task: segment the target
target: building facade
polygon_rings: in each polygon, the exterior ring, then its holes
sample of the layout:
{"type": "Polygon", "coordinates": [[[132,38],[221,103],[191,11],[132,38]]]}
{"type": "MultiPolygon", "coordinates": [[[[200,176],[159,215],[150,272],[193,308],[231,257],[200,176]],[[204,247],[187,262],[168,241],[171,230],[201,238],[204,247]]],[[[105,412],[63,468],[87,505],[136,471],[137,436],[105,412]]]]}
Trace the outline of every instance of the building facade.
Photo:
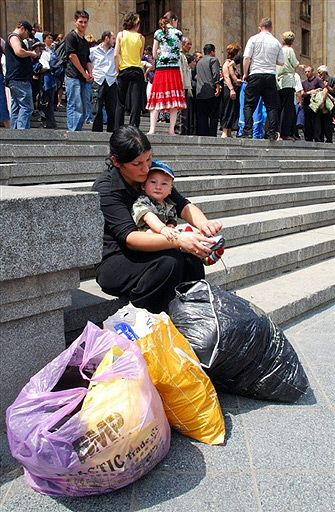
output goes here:
{"type": "Polygon", "coordinates": [[[331,74],[335,75],[335,32],[332,28],[335,17],[335,0],[236,0],[232,2],[228,0],[156,0],[0,0],[0,35],[4,38],[15,26],[19,20],[26,19],[33,23],[39,21],[43,28],[55,34],[68,32],[73,26],[73,14],[76,9],[85,9],[90,13],[89,33],[98,39],[104,30],[118,31],[122,25],[122,20],[128,11],[137,11],[141,18],[141,32],[145,35],[147,44],[152,44],[153,34],[157,27],[158,20],[164,12],[171,10],[177,13],[183,34],[190,37],[193,43],[192,51],[201,50],[206,43],[213,43],[216,47],[216,54],[222,63],[225,58],[225,47],[232,42],[237,42],[243,47],[249,37],[257,32],[258,22],[263,17],[270,17],[273,22],[275,36],[279,39],[284,31],[291,30],[296,33],[295,50],[297,57],[301,63],[317,66],[324,63],[328,66],[331,74]]]}

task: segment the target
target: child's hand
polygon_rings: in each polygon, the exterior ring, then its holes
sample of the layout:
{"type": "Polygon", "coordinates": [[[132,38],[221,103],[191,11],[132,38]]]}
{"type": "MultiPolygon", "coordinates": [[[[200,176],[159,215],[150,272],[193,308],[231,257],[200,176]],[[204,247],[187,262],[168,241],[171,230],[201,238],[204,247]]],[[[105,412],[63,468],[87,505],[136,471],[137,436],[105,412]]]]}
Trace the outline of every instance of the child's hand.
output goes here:
{"type": "Polygon", "coordinates": [[[177,239],[178,237],[178,232],[175,228],[167,227],[169,226],[165,226],[161,229],[160,233],[165,236],[168,241],[173,241],[177,239]]]}

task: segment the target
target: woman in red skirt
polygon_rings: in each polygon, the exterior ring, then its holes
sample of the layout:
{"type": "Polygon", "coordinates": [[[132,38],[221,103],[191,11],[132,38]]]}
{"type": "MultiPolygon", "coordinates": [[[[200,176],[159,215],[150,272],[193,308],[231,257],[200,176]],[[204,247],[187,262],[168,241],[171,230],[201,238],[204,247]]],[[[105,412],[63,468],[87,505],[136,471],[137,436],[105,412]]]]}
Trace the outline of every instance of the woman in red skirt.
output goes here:
{"type": "Polygon", "coordinates": [[[159,21],[160,28],[154,33],[153,55],[156,60],[156,68],[150,96],[146,107],[150,112],[150,129],[148,133],[150,135],[155,133],[156,124],[159,112],[169,112],[170,116],[169,135],[174,135],[174,129],[178,111],[187,108],[181,76],[179,64],[180,56],[180,47],[182,39],[182,32],[177,29],[178,17],[169,10],[159,21]]]}

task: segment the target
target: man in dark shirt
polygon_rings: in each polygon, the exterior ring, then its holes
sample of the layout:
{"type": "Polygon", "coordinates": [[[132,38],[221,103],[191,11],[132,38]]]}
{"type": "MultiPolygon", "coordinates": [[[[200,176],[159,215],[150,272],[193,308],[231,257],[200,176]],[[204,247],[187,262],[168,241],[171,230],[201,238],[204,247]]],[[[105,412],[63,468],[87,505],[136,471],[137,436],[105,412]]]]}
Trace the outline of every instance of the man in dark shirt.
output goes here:
{"type": "Polygon", "coordinates": [[[326,99],[328,92],[323,81],[314,75],[314,68],[310,66],[305,67],[306,80],[302,81],[303,92],[302,93],[305,116],[304,132],[306,141],[324,142],[324,133],[328,129],[324,130],[324,123],[325,121],[327,126],[327,121],[331,114],[321,114],[322,107],[316,113],[309,107],[311,96],[316,93],[319,88],[323,88],[323,99],[326,99]],[[322,116],[325,116],[324,120],[322,116]]]}
{"type": "Polygon", "coordinates": [[[29,129],[31,115],[33,111],[32,86],[32,79],[33,71],[31,58],[37,58],[38,54],[34,51],[28,51],[23,41],[31,36],[32,26],[28,21],[21,21],[13,31],[8,35],[5,48],[6,60],[6,84],[9,88],[11,92],[11,104],[10,129],[29,129]]]}
{"type": "Polygon", "coordinates": [[[93,82],[92,69],[91,63],[89,57],[89,45],[84,36],[88,24],[89,14],[83,10],[75,12],[74,19],[75,29],[70,32],[66,37],[65,42],[65,48],[68,60],[65,72],[65,82],[67,97],[67,122],[69,131],[81,131],[84,123],[86,112],[86,82],[93,82]]]}
{"type": "Polygon", "coordinates": [[[220,93],[220,87],[219,83],[220,77],[220,66],[219,61],[215,56],[215,46],[212,44],[206,44],[203,49],[204,55],[197,64],[196,71],[197,80],[196,87],[196,105],[197,127],[197,135],[217,136],[219,109],[218,97],[220,93]]]}

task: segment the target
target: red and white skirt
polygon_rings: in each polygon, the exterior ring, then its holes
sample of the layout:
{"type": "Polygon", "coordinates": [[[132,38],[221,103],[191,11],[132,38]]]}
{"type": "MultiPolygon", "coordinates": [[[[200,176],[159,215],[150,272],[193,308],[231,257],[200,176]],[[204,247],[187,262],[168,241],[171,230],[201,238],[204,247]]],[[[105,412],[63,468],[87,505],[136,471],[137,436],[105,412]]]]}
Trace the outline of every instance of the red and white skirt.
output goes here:
{"type": "Polygon", "coordinates": [[[179,110],[187,109],[187,105],[185,99],[185,95],[182,81],[180,71],[179,69],[169,69],[167,70],[159,70],[155,71],[151,92],[146,107],[147,110],[158,110],[162,112],[166,112],[170,109],[176,108],[179,110]]]}

